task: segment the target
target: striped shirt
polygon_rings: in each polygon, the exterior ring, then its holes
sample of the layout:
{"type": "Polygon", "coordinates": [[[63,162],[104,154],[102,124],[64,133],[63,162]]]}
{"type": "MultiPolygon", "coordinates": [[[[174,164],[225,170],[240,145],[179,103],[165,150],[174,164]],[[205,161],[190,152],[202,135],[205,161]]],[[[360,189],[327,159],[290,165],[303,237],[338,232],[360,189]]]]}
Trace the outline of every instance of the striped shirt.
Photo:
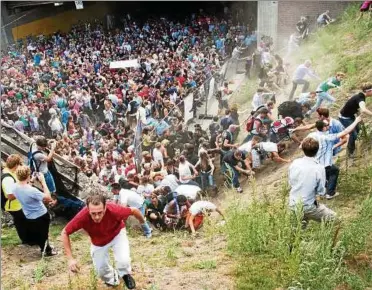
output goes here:
{"type": "Polygon", "coordinates": [[[323,165],[324,167],[331,166],[333,163],[332,156],[333,158],[333,146],[338,139],[337,133],[333,134],[329,134],[328,132],[324,132],[316,131],[318,132],[313,132],[308,135],[307,137],[311,137],[319,142],[319,149],[315,157],[315,158],[319,164],[323,165]]]}

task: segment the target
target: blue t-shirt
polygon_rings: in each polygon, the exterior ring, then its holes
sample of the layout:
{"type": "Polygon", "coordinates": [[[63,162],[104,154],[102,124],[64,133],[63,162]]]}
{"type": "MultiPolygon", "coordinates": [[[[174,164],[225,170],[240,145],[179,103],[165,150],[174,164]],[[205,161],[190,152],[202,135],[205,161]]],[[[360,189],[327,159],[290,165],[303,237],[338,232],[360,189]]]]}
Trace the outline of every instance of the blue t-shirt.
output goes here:
{"type": "Polygon", "coordinates": [[[27,219],[36,219],[42,216],[48,212],[43,202],[44,195],[41,191],[36,188],[29,185],[23,186],[16,184],[13,192],[18,201],[21,203],[23,211],[27,219]]]}
{"type": "Polygon", "coordinates": [[[34,57],[34,64],[37,66],[39,66],[41,61],[41,55],[40,54],[36,54],[34,57]]]}

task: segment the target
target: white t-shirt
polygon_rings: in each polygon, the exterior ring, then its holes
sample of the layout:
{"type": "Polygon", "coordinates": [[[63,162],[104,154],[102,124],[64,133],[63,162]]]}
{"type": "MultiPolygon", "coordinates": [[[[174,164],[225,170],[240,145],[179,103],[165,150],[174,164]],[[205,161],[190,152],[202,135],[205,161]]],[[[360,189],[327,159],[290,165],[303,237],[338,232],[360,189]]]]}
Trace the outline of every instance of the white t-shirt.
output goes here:
{"type": "Polygon", "coordinates": [[[276,143],[270,142],[261,142],[260,145],[261,148],[265,151],[269,153],[272,152],[278,152],[278,148],[276,143]]]}
{"type": "Polygon", "coordinates": [[[175,175],[172,174],[166,175],[162,181],[161,181],[159,186],[165,187],[163,186],[168,186],[170,187],[172,191],[174,191],[178,188],[179,184],[178,185],[177,177],[175,175]]]}
{"type": "Polygon", "coordinates": [[[198,192],[202,191],[201,190],[201,188],[195,185],[183,184],[181,185],[179,185],[175,190],[175,192],[179,195],[183,195],[187,197],[187,199],[191,200],[195,200],[197,197],[198,192]]]}
{"type": "Polygon", "coordinates": [[[239,151],[243,151],[249,153],[251,153],[252,149],[252,141],[248,141],[250,142],[247,142],[241,145],[238,149],[239,151]]]}
{"type": "Polygon", "coordinates": [[[150,195],[154,190],[154,186],[151,184],[148,184],[144,185],[139,185],[137,189],[137,193],[142,196],[146,195],[150,195]]]}
{"type": "Polygon", "coordinates": [[[214,211],[218,208],[214,204],[208,201],[196,201],[198,202],[193,203],[190,208],[189,210],[191,214],[195,216],[196,215],[201,214],[204,212],[208,210],[210,211],[214,211]]]}
{"type": "Polygon", "coordinates": [[[155,148],[154,147],[153,153],[153,157],[154,161],[160,164],[164,164],[163,155],[161,151],[159,149],[155,148]]]}
{"type": "Polygon", "coordinates": [[[136,192],[131,190],[125,189],[121,189],[119,193],[120,198],[120,202],[122,205],[126,205],[128,207],[140,208],[143,206],[144,200],[142,196],[141,196],[136,192]]]}
{"type": "Polygon", "coordinates": [[[179,170],[180,182],[183,183],[188,183],[190,179],[184,180],[183,179],[183,178],[192,177],[192,173],[190,168],[191,166],[191,165],[187,160],[184,164],[180,163],[179,166],[179,170]]]}

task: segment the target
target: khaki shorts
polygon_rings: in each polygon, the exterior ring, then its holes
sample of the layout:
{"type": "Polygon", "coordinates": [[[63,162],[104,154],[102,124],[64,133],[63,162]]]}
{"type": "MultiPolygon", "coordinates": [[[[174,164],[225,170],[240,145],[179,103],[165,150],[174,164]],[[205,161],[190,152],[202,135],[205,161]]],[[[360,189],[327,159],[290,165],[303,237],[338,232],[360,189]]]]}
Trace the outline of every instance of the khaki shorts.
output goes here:
{"type": "Polygon", "coordinates": [[[330,209],[328,208],[323,204],[319,204],[317,207],[315,206],[311,208],[304,211],[304,220],[314,220],[318,222],[321,222],[322,220],[327,221],[331,221],[336,219],[336,213],[330,209]]]}

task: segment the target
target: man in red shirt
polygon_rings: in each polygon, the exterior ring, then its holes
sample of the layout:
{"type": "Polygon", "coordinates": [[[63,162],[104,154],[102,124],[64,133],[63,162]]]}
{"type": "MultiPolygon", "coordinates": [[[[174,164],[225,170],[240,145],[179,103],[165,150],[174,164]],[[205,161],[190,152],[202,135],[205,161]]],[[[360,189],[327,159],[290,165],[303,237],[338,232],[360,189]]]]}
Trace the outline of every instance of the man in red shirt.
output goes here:
{"type": "Polygon", "coordinates": [[[119,277],[122,277],[128,289],[135,289],[135,282],[131,274],[131,265],[129,244],[125,228],[125,222],[131,214],[143,225],[146,221],[138,209],[125,207],[112,203],[106,203],[106,198],[102,195],[98,193],[88,197],[86,201],[87,206],[80,211],[66,226],[62,232],[62,239],[66,255],[69,260],[68,264],[69,268],[72,272],[77,272],[79,268],[77,261],[72,257],[71,244],[69,236],[78,230],[82,229],[88,233],[91,239],[91,254],[95,268],[100,278],[109,286],[117,286],[120,284],[119,277]],[[114,256],[117,269],[114,270],[109,263],[109,248],[113,249],[114,256]]]}

